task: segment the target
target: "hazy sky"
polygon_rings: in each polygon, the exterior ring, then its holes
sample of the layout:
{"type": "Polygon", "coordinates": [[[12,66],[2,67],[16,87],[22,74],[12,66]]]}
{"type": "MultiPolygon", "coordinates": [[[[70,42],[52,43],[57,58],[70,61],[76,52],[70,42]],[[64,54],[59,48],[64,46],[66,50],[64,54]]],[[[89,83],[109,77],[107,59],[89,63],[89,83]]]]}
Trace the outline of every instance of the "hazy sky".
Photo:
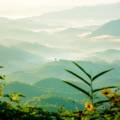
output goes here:
{"type": "Polygon", "coordinates": [[[21,17],[37,15],[43,14],[43,13],[52,11],[66,9],[71,8],[77,6],[91,5],[102,4],[107,4],[111,3],[120,2],[120,0],[0,0],[0,16],[13,17],[21,17]]]}

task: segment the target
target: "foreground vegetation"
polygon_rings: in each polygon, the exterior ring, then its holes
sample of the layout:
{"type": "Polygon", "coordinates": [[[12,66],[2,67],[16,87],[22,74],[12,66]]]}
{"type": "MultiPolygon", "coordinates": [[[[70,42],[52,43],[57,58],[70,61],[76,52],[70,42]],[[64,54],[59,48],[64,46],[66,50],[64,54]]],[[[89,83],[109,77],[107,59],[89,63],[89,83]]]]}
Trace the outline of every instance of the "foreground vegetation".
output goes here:
{"type": "MultiPolygon", "coordinates": [[[[87,80],[79,75],[71,71],[66,69],[66,71],[78,78],[82,82],[88,86],[89,90],[88,92],[86,87],[86,89],[85,89],[71,82],[65,81],[63,82],[68,85],[78,90],[86,96],[89,98],[83,103],[84,107],[83,109],[77,109],[73,111],[69,111],[60,106],[57,112],[53,112],[47,111],[39,107],[36,107],[29,104],[25,104],[21,103],[21,99],[26,96],[22,95],[24,94],[13,92],[14,93],[4,94],[3,91],[4,85],[5,75],[0,75],[0,120],[119,120],[120,118],[120,93],[119,86],[110,86],[99,88],[94,88],[93,83],[101,76],[111,71],[113,69],[106,70],[101,72],[94,76],[92,76],[84,69],[78,64],[75,62],[72,63],[79,68],[88,78],[87,80]]],[[[0,66],[1,69],[3,67],[1,66],[0,66]]]]}

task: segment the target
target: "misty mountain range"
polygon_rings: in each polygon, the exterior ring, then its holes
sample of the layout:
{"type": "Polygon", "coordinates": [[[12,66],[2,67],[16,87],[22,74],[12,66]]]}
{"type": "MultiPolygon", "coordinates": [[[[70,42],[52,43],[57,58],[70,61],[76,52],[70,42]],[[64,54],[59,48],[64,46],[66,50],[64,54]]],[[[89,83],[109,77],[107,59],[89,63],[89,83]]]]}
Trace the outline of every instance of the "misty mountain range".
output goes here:
{"type": "MultiPolygon", "coordinates": [[[[27,100],[36,96],[42,96],[45,101],[46,98],[46,102],[51,102],[50,105],[53,105],[54,101],[53,99],[51,100],[51,94],[53,94],[55,99],[59,101],[62,100],[57,96],[61,96],[63,101],[61,104],[65,103],[66,104],[65,100],[66,94],[71,97],[70,91],[74,93],[74,98],[81,99],[76,97],[79,96],[77,92],[70,87],[65,85],[61,80],[68,80],[74,82],[79,85],[85,87],[80,81],[66,72],[65,69],[69,69],[74,71],[83,76],[84,76],[72,63],[73,60],[77,61],[80,65],[90,72],[93,75],[97,73],[110,68],[114,68],[114,70],[104,76],[99,82],[94,85],[99,87],[103,85],[114,84],[120,85],[120,64],[119,66],[120,58],[120,13],[119,15],[120,7],[120,3],[116,3],[118,4],[102,5],[86,7],[78,7],[71,9],[55,12],[47,13],[43,15],[39,16],[31,17],[27,18],[17,19],[0,18],[0,65],[3,65],[5,67],[0,71],[6,74],[7,84],[5,92],[13,91],[17,91],[22,92],[27,96],[28,96],[27,100]],[[64,88],[67,92],[65,94],[64,88]]],[[[40,100],[37,101],[40,102],[40,100]]]]}
{"type": "MultiPolygon", "coordinates": [[[[106,55],[98,55],[98,51],[99,52],[107,51],[110,59],[115,61],[119,60],[119,47],[120,43],[119,39],[120,33],[119,34],[120,26],[120,18],[119,14],[120,4],[119,3],[115,4],[101,5],[96,6],[84,7],[78,7],[71,9],[55,12],[47,13],[43,15],[39,16],[26,18],[22,19],[14,19],[16,20],[5,18],[0,18],[0,53],[1,55],[0,60],[2,65],[12,68],[17,68],[21,70],[20,67],[16,67],[12,64],[17,64],[19,60],[19,66],[24,65],[22,66],[33,66],[41,63],[42,64],[46,62],[55,60],[56,59],[68,59],[72,60],[76,59],[84,60],[91,59],[94,55],[94,58],[102,58],[103,61],[108,61],[106,55]],[[87,21],[95,19],[94,23],[86,24],[84,25],[81,21],[87,21]],[[117,51],[117,55],[115,54],[113,60],[113,55],[110,53],[109,55],[109,51],[117,51]],[[102,20],[101,24],[96,23],[100,20],[102,20]],[[65,24],[66,20],[70,25],[65,24]],[[79,24],[78,26],[72,24],[72,23],[79,24]],[[71,23],[71,19],[74,22],[71,23]],[[80,24],[83,25],[81,28],[80,24]],[[9,62],[7,61],[9,58],[9,62]]],[[[23,67],[22,70],[26,68],[23,67]]]]}

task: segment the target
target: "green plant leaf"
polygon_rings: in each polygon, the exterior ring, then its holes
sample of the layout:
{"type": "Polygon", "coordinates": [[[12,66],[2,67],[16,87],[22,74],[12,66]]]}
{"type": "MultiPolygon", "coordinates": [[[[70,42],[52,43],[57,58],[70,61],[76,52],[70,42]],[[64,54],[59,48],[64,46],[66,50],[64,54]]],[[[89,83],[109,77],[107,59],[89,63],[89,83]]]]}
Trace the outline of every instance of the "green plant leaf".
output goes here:
{"type": "Polygon", "coordinates": [[[3,76],[0,76],[0,79],[3,80],[4,79],[3,76]]]}
{"type": "Polygon", "coordinates": [[[90,80],[92,76],[84,69],[78,64],[75,62],[72,63],[74,64],[82,71],[87,75],[90,80]]]}
{"type": "Polygon", "coordinates": [[[0,66],[0,68],[3,68],[3,66],[0,66]]]}
{"type": "Polygon", "coordinates": [[[110,102],[110,100],[100,100],[102,101],[95,102],[94,105],[100,105],[104,103],[110,102]]]}
{"type": "Polygon", "coordinates": [[[11,95],[8,94],[4,94],[4,97],[9,97],[11,95]]]}
{"type": "Polygon", "coordinates": [[[90,87],[91,86],[89,82],[88,82],[80,76],[73,72],[69,70],[65,69],[65,70],[76,77],[80,79],[86,84],[90,87]]]}
{"type": "Polygon", "coordinates": [[[91,98],[91,96],[88,92],[81,88],[77,86],[72,83],[66,81],[62,81],[67,84],[80,91],[86,95],[91,98]]]}
{"type": "Polygon", "coordinates": [[[5,80],[5,75],[0,75],[0,79],[3,80],[5,80]]]}
{"type": "Polygon", "coordinates": [[[92,81],[96,80],[97,78],[111,71],[112,70],[113,70],[113,68],[108,70],[106,70],[96,75],[92,78],[92,81]]]}
{"type": "Polygon", "coordinates": [[[117,86],[107,86],[109,87],[105,87],[93,90],[93,93],[106,89],[113,88],[117,88],[117,86]]]}

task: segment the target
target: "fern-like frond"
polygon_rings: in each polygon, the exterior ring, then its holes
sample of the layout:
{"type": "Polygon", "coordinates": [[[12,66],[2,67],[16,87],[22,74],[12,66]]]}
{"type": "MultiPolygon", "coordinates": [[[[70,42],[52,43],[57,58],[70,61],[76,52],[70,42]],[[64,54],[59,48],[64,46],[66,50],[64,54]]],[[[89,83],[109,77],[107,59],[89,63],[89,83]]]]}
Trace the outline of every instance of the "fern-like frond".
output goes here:
{"type": "Polygon", "coordinates": [[[63,82],[65,83],[80,91],[86,95],[91,98],[91,95],[89,94],[90,93],[81,88],[77,86],[72,83],[65,81],[63,82]]]}
{"type": "Polygon", "coordinates": [[[94,104],[95,106],[98,105],[96,106],[103,104],[103,103],[107,103],[111,101],[109,100],[100,100],[102,101],[95,102],[94,104]]]}
{"type": "Polygon", "coordinates": [[[93,90],[93,93],[98,92],[105,89],[113,88],[117,88],[117,86],[107,86],[109,87],[105,87],[93,90]]]}
{"type": "Polygon", "coordinates": [[[69,70],[65,69],[67,72],[80,79],[81,80],[90,87],[91,86],[89,82],[88,82],[83,78],[75,73],[69,70]]]}
{"type": "Polygon", "coordinates": [[[82,71],[87,75],[90,80],[92,76],[83,68],[77,63],[75,62],[72,63],[74,64],[82,71]]]}
{"type": "Polygon", "coordinates": [[[102,72],[101,72],[93,77],[92,80],[93,81],[100,77],[101,76],[111,71],[112,70],[113,70],[113,68],[111,69],[106,70],[102,72]]]}

